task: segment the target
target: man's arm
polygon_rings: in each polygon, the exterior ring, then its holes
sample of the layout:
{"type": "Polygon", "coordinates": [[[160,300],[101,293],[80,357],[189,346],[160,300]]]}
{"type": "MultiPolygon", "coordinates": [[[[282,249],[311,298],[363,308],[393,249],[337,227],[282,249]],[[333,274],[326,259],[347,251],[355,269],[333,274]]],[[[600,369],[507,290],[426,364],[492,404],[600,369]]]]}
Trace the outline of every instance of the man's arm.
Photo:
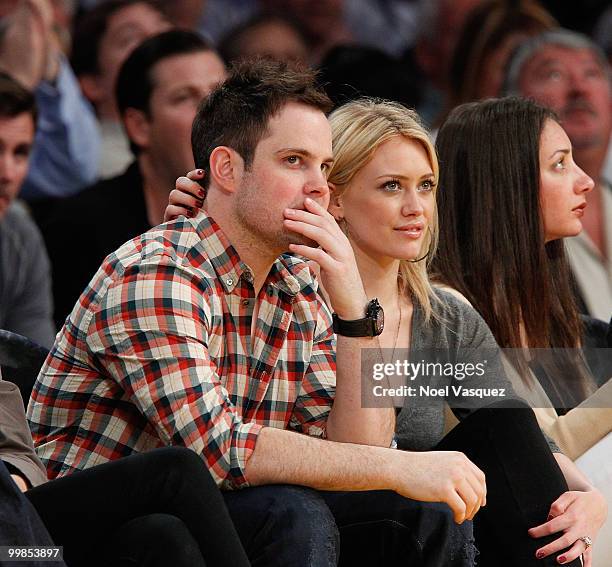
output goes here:
{"type": "Polygon", "coordinates": [[[420,501],[447,503],[452,510],[457,523],[472,518],[481,506],[486,504],[485,476],[464,454],[457,452],[409,452],[386,448],[333,442],[274,428],[263,428],[259,434],[256,446],[247,463],[246,475],[251,485],[276,484],[297,484],[321,490],[361,491],[368,490],[392,490],[405,497],[420,501]]]}

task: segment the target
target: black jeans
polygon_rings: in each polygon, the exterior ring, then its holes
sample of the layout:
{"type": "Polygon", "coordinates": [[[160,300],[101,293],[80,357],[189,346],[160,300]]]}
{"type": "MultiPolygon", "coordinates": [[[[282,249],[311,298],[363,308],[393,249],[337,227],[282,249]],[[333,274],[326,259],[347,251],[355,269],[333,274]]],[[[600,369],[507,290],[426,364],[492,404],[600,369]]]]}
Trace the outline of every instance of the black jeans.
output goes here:
{"type": "Polygon", "coordinates": [[[201,459],[191,450],[176,447],[161,449],[110,462],[54,480],[25,492],[43,521],[55,543],[64,546],[64,557],[69,567],[90,567],[95,565],[165,567],[228,566],[245,567],[249,564],[227,511],[221,494],[201,459]]]}
{"type": "Polygon", "coordinates": [[[338,545],[338,533],[332,514],[317,491],[299,486],[277,485],[244,488],[240,491],[223,493],[228,510],[253,567],[331,567],[337,565],[338,545]]]}
{"type": "Polygon", "coordinates": [[[344,492],[319,492],[312,489],[282,485],[248,488],[235,493],[224,493],[227,506],[253,567],[331,567],[339,564],[347,567],[409,565],[421,567],[473,567],[475,554],[471,521],[459,526],[455,524],[449,507],[443,504],[415,502],[388,491],[344,492]],[[258,539],[262,536],[273,545],[262,546],[258,539]]]}
{"type": "MultiPolygon", "coordinates": [[[[479,511],[474,520],[476,544],[480,552],[478,567],[545,567],[557,565],[556,558],[561,551],[539,561],[535,556],[536,550],[563,535],[559,534],[535,540],[528,535],[527,530],[546,522],[551,505],[568,487],[560,469],[539,427],[533,411],[526,405],[519,407],[515,401],[497,403],[477,411],[464,420],[447,435],[438,446],[437,450],[454,450],[463,452],[485,473],[487,482],[487,505],[479,511]]],[[[580,567],[579,559],[565,565],[580,567]]]]}
{"type": "Polygon", "coordinates": [[[322,492],[321,495],[331,510],[340,534],[340,567],[391,567],[395,566],[442,567],[473,567],[476,553],[474,543],[472,522],[467,521],[460,525],[455,523],[451,509],[446,504],[413,501],[390,491],[367,491],[363,492],[322,492]]]}

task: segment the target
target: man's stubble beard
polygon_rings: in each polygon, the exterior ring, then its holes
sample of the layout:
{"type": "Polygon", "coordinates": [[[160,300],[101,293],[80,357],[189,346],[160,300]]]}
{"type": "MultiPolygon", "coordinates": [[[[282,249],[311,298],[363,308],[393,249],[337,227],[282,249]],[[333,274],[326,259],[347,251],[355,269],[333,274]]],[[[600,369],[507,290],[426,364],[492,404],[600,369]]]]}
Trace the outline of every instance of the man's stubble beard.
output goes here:
{"type": "Polygon", "coordinates": [[[273,207],[263,208],[258,197],[259,192],[257,186],[252,185],[247,177],[236,198],[234,212],[234,216],[239,224],[243,234],[255,246],[277,251],[279,253],[289,252],[289,244],[299,244],[317,248],[318,243],[286,228],[283,222],[284,218],[282,210],[277,210],[273,207]]]}

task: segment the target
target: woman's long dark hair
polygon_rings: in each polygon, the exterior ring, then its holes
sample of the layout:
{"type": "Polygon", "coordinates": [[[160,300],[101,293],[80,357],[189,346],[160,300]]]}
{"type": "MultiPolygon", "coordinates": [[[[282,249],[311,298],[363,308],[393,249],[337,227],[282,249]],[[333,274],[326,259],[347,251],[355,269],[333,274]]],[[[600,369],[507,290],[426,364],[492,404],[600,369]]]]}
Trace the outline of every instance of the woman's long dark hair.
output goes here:
{"type": "Polygon", "coordinates": [[[547,120],[558,120],[553,112],[533,102],[515,96],[462,105],[453,110],[439,132],[436,144],[440,161],[440,177],[438,199],[440,234],[438,253],[432,265],[432,272],[435,279],[460,291],[483,316],[501,348],[521,348],[526,343],[529,348],[574,348],[579,347],[582,327],[574,297],[573,286],[562,239],[546,243],[539,199],[540,174],[539,153],[540,135],[547,120]]]}

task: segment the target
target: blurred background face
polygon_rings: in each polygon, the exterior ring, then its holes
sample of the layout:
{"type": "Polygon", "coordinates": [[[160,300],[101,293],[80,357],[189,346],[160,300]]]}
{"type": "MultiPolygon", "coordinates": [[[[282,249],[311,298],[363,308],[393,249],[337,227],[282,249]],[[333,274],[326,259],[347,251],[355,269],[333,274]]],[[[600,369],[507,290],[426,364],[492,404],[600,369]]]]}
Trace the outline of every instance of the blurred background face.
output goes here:
{"type": "Polygon", "coordinates": [[[528,37],[528,34],[518,33],[509,34],[498,47],[490,52],[483,62],[482,69],[478,81],[477,95],[476,100],[500,96],[502,86],[507,63],[509,57],[517,46],[528,37]]]}
{"type": "Polygon", "coordinates": [[[431,23],[435,29],[435,37],[426,34],[417,46],[417,60],[424,74],[439,88],[445,87],[448,80],[448,73],[453,53],[462,28],[471,10],[483,2],[483,0],[439,0],[436,21],[431,23]]]}
{"type": "Polygon", "coordinates": [[[164,11],[168,16],[173,25],[181,29],[197,30],[199,24],[206,4],[206,0],[164,0],[163,5],[164,11]]]}
{"type": "Polygon", "coordinates": [[[593,188],[593,181],[576,164],[573,159],[571,149],[571,142],[561,126],[556,122],[550,119],[546,122],[541,134],[539,155],[540,167],[540,200],[546,242],[560,238],[575,236],[583,229],[581,221],[586,203],[585,194],[593,188]]]}
{"type": "Polygon", "coordinates": [[[5,216],[8,207],[19,191],[27,173],[31,147],[34,139],[35,130],[32,116],[28,112],[12,117],[0,117],[0,220],[5,216]]]}
{"type": "Polygon", "coordinates": [[[281,61],[306,61],[308,57],[306,45],[300,36],[290,25],[279,20],[273,20],[262,23],[241,35],[239,42],[241,57],[247,58],[257,56],[267,57],[281,61]]]}
{"type": "Polygon", "coordinates": [[[303,28],[307,35],[316,38],[329,32],[335,25],[337,27],[342,20],[344,8],[344,0],[265,0],[261,3],[271,11],[290,14],[303,28]]]}
{"type": "Polygon", "coordinates": [[[607,145],[612,127],[612,97],[609,78],[594,54],[589,49],[577,50],[551,45],[538,52],[525,66],[520,76],[519,87],[522,94],[550,107],[557,113],[566,132],[576,149],[588,148],[594,145],[607,145]]]}
{"type": "Polygon", "coordinates": [[[146,149],[157,166],[164,164],[169,179],[173,180],[194,167],[191,145],[191,129],[198,105],[202,99],[210,93],[214,86],[223,81],[226,76],[225,68],[219,57],[212,51],[202,51],[188,54],[174,56],[162,60],[153,67],[152,74],[154,87],[149,104],[148,144],[146,149]]]}
{"type": "Polygon", "coordinates": [[[100,42],[98,60],[99,71],[96,77],[96,85],[95,94],[91,97],[95,105],[105,104],[114,106],[114,94],[115,82],[120,68],[122,64],[132,51],[136,47],[146,39],[170,28],[170,24],[161,13],[145,3],[140,3],[127,6],[113,14],[109,19],[107,29],[100,42]]]}

